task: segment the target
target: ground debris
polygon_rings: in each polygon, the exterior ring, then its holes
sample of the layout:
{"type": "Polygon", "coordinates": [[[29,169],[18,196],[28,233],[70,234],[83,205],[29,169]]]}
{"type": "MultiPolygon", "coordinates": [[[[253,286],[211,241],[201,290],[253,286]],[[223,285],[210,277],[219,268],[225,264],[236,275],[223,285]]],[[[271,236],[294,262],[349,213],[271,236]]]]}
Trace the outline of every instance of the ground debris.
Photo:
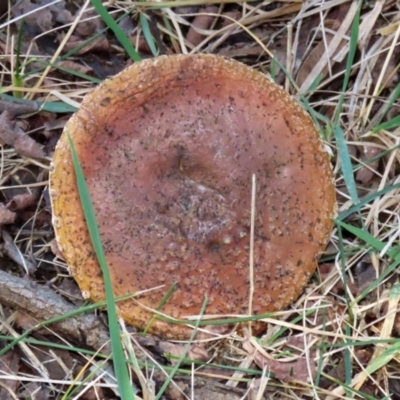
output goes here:
{"type": "Polygon", "coordinates": [[[67,69],[74,71],[76,71],[80,73],[87,74],[91,73],[93,70],[93,69],[80,63],[69,60],[67,60],[59,63],[60,66],[67,69]]]}
{"type": "Polygon", "coordinates": [[[211,25],[216,16],[211,14],[216,14],[218,10],[218,7],[214,5],[210,5],[201,10],[201,12],[194,19],[191,24],[188,32],[186,38],[186,40],[194,46],[200,44],[204,37],[204,35],[202,31],[208,29],[211,25]]]}
{"type": "MultiPolygon", "coordinates": [[[[78,55],[82,55],[90,52],[99,51],[105,52],[110,50],[111,46],[108,40],[104,35],[100,35],[93,40],[88,43],[86,39],[84,39],[79,36],[75,35],[71,35],[67,42],[63,48],[63,52],[68,52],[78,47],[82,46],[77,53],[78,55]]],[[[65,35],[61,33],[58,37],[59,41],[63,40],[65,35]]]]}
{"type": "Polygon", "coordinates": [[[2,113],[6,110],[9,114],[10,118],[14,118],[21,115],[35,112],[39,110],[39,106],[36,102],[30,101],[32,102],[21,102],[4,100],[0,99],[0,113],[2,113]]]}
{"type": "MultiPolygon", "coordinates": [[[[12,9],[12,13],[13,17],[18,17],[24,14],[24,20],[27,25],[35,28],[40,32],[46,32],[52,29],[56,22],[64,24],[72,22],[74,18],[70,12],[65,7],[65,1],[58,2],[54,2],[50,5],[48,0],[37,0],[33,2],[30,0],[23,0],[18,2],[12,9]]],[[[17,21],[18,26],[21,26],[21,21],[19,18],[17,21]]]]}
{"type": "Polygon", "coordinates": [[[56,239],[53,239],[50,243],[50,247],[53,254],[58,258],[64,261],[65,261],[65,259],[61,251],[60,250],[59,246],[56,239]]]}
{"type": "Polygon", "coordinates": [[[27,134],[19,125],[16,121],[12,121],[11,117],[8,111],[4,111],[0,116],[0,139],[3,143],[8,145],[14,148],[17,154],[28,157],[38,159],[42,159],[46,156],[41,146],[27,134]]]}
{"type": "MultiPolygon", "coordinates": [[[[169,342],[164,341],[160,341],[158,345],[159,351],[165,355],[173,356],[172,357],[168,357],[171,363],[172,364],[176,364],[178,360],[185,352],[185,345],[176,344],[169,342]]],[[[193,360],[201,361],[206,362],[210,359],[210,357],[206,349],[198,345],[195,344],[190,346],[190,347],[186,354],[185,358],[193,360]]]]}
{"type": "Polygon", "coordinates": [[[243,341],[243,349],[253,356],[255,362],[259,368],[263,369],[266,367],[276,378],[286,382],[299,381],[306,382],[314,378],[316,371],[316,367],[314,361],[311,359],[307,359],[303,357],[299,357],[294,361],[280,361],[263,355],[252,345],[250,341],[243,341]]]}
{"type": "Polygon", "coordinates": [[[2,385],[0,385],[0,400],[13,400],[16,398],[12,396],[18,392],[18,388],[20,384],[17,380],[11,379],[7,380],[7,376],[14,377],[12,376],[17,376],[20,369],[20,357],[17,351],[11,350],[0,357],[0,373],[2,385]]]}
{"type": "Polygon", "coordinates": [[[9,210],[14,211],[22,210],[31,206],[36,202],[37,196],[33,193],[26,193],[22,194],[16,195],[7,203],[7,206],[6,206],[9,210]]]}
{"type": "Polygon", "coordinates": [[[0,226],[2,225],[9,224],[13,224],[15,221],[16,217],[16,213],[10,210],[6,207],[4,203],[0,203],[0,226]]]}
{"type": "MultiPolygon", "coordinates": [[[[19,310],[28,314],[39,322],[45,321],[78,310],[71,304],[47,286],[38,284],[29,279],[23,279],[0,270],[0,303],[10,308],[19,310]]],[[[109,336],[107,328],[95,314],[85,313],[65,320],[61,320],[51,325],[51,329],[69,340],[84,346],[99,350],[104,354],[110,354],[111,350],[109,342],[109,336]]],[[[227,387],[211,379],[199,377],[195,379],[194,389],[202,399],[211,399],[238,400],[243,398],[244,390],[239,388],[229,388],[229,392],[226,396],[221,394],[227,392],[227,387]],[[207,396],[203,395],[207,391],[207,396]]],[[[167,399],[177,399],[176,393],[177,387],[182,387],[186,392],[190,386],[186,382],[190,384],[190,377],[183,375],[175,377],[176,383],[171,383],[166,392],[167,399]]],[[[133,343],[136,358],[143,363],[151,363],[151,358],[133,343]]],[[[164,373],[156,369],[152,375],[157,384],[161,385],[166,380],[164,373]]]]}

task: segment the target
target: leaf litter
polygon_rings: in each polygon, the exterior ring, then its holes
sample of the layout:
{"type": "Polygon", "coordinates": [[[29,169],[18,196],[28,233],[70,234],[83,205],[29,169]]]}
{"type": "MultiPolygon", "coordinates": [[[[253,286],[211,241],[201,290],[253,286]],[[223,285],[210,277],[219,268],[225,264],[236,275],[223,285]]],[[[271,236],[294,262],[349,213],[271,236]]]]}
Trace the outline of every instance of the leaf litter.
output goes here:
{"type": "Polygon", "coordinates": [[[46,156],[41,146],[26,133],[22,128],[18,121],[12,120],[8,111],[4,111],[0,116],[0,141],[9,146],[13,147],[16,153],[22,156],[29,157],[37,159],[42,159],[46,156]]]}
{"type": "MultiPolygon", "coordinates": [[[[353,207],[345,181],[329,119],[335,115],[341,94],[345,99],[338,120],[350,153],[356,191],[362,202],[343,221],[368,233],[395,255],[399,247],[400,182],[399,123],[392,128],[373,131],[379,124],[395,119],[399,114],[400,12],[395,1],[363,1],[356,55],[350,74],[350,83],[345,93],[341,92],[353,23],[359,2],[347,1],[304,2],[192,3],[177,7],[162,3],[137,5],[115,0],[104,4],[143,58],[151,57],[151,48],[155,45],[162,55],[186,52],[209,52],[235,58],[268,74],[314,111],[331,154],[337,187],[339,216],[353,207]],[[151,36],[145,38],[140,23],[140,11],[150,15],[151,36]],[[284,66],[290,75],[289,80],[280,65],[284,66]]],[[[338,227],[333,231],[330,245],[321,260],[319,270],[300,299],[287,310],[267,318],[268,332],[264,337],[245,341],[234,329],[198,337],[186,364],[179,366],[190,376],[176,374],[169,398],[191,398],[192,390],[197,398],[216,398],[227,391],[229,398],[349,398],[356,387],[364,398],[400,397],[396,366],[398,354],[392,344],[400,335],[400,319],[396,301],[389,301],[391,289],[398,279],[397,268],[391,267],[394,260],[360,237],[338,227]],[[304,337],[313,342],[307,347],[304,337]]],[[[66,120],[64,115],[40,110],[42,102],[69,102],[76,104],[97,83],[92,77],[103,79],[132,63],[121,45],[92,7],[88,7],[66,43],[61,43],[82,9],[84,2],[22,0],[0,5],[7,14],[0,37],[2,95],[12,96],[13,101],[0,98],[1,183],[0,216],[2,266],[0,272],[29,277],[31,283],[23,287],[27,295],[31,284],[41,290],[43,283],[68,296],[68,270],[52,241],[50,211],[46,191],[46,177],[52,152],[66,120]],[[52,57],[62,44],[62,51],[46,77],[36,86],[52,57]],[[23,30],[22,40],[18,45],[19,30],[23,30]]],[[[54,369],[61,379],[76,378],[79,369],[71,370],[71,361],[77,365],[95,362],[73,348],[86,345],[74,335],[59,333],[55,331],[40,337],[42,344],[39,351],[33,344],[23,342],[0,357],[0,362],[12,364],[10,385],[12,394],[49,399],[67,387],[56,382],[51,369],[44,378],[42,365],[58,365],[54,369]],[[50,345],[67,342],[70,347],[58,354],[50,345]],[[27,376],[43,383],[24,381],[27,376]],[[17,355],[26,345],[22,358],[17,355]]],[[[151,382],[149,371],[167,370],[173,359],[166,361],[162,354],[182,355],[186,344],[166,342],[157,347],[155,339],[135,350],[140,358],[143,351],[149,356],[141,368],[147,381],[151,382]]],[[[12,319],[14,308],[0,295],[0,330],[12,336],[9,323],[22,334],[31,328],[28,320],[12,319]]],[[[97,392],[108,398],[115,396],[102,379],[88,378],[97,392]]],[[[77,388],[77,398],[92,398],[82,388],[77,388]]],[[[0,351],[8,342],[0,336],[0,351]]],[[[137,396],[146,397],[145,384],[137,396]]]]}

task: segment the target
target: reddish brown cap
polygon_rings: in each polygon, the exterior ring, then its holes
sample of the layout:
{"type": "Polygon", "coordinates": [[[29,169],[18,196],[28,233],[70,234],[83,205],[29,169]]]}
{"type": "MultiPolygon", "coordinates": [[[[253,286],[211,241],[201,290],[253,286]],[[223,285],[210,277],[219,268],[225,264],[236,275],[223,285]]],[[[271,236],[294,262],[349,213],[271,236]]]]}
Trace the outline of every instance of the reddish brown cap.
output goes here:
{"type": "MultiPolygon", "coordinates": [[[[91,194],[116,295],[151,290],[134,300],[119,303],[119,311],[126,321],[140,328],[144,328],[153,314],[145,308],[156,309],[168,289],[177,281],[177,288],[162,309],[163,313],[178,319],[199,314],[204,297],[208,297],[207,315],[247,314],[249,301],[249,264],[251,177],[255,173],[257,184],[254,253],[254,284],[253,313],[258,314],[279,310],[294,301],[301,293],[315,268],[318,255],[324,250],[330,235],[335,205],[335,194],[330,164],[317,130],[309,116],[286,92],[260,73],[238,62],[211,55],[182,55],[151,59],[137,63],[102,84],[86,96],[79,111],[70,119],[56,149],[50,178],[55,230],[59,245],[74,276],[85,295],[95,301],[104,299],[103,280],[90,240],[81,208],[67,136],[68,132],[76,147],[91,194]]],[[[190,334],[189,328],[156,320],[150,331],[165,337],[186,339],[190,334]]]]}

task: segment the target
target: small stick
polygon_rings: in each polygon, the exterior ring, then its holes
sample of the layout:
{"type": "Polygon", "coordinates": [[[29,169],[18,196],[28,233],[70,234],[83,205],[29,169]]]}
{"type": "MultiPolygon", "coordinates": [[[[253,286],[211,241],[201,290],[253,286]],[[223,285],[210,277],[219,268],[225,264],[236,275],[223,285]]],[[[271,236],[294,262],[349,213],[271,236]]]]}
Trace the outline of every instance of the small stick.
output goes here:
{"type": "MultiPolygon", "coordinates": [[[[293,58],[292,51],[293,31],[293,25],[294,24],[290,23],[287,26],[287,30],[288,34],[287,39],[287,44],[286,65],[286,71],[287,69],[288,74],[292,74],[292,56],[293,58]]],[[[285,89],[288,93],[289,92],[290,86],[290,81],[288,76],[286,76],[285,79],[285,89]]]]}
{"type": "MultiPolygon", "coordinates": [[[[250,244],[249,267],[250,290],[249,295],[249,308],[248,312],[250,317],[252,314],[252,310],[254,290],[254,237],[255,223],[256,201],[256,176],[254,173],[252,176],[252,181],[251,204],[251,214],[250,237],[250,244]]],[[[249,323],[249,334],[251,337],[251,320],[249,323]]]]}

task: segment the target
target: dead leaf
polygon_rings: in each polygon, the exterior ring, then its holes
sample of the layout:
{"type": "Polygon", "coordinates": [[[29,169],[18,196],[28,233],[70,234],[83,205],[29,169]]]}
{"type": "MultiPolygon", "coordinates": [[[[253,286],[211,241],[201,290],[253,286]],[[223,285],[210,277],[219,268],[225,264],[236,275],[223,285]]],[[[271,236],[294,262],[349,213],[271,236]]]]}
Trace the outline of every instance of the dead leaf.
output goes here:
{"type": "MultiPolygon", "coordinates": [[[[80,36],[86,38],[90,36],[103,29],[105,25],[103,21],[100,17],[96,10],[94,9],[86,9],[84,15],[84,20],[78,23],[77,27],[76,27],[74,32],[80,36]]],[[[82,7],[80,7],[76,14],[80,13],[82,7]]]]}
{"type": "Polygon", "coordinates": [[[6,206],[9,210],[13,211],[22,210],[34,204],[37,197],[34,193],[26,193],[24,194],[20,194],[15,196],[8,202],[6,206]]]}
{"type": "MultiPolygon", "coordinates": [[[[106,51],[110,49],[110,45],[107,38],[103,35],[101,35],[92,41],[86,44],[85,45],[86,39],[83,39],[79,36],[75,35],[71,35],[68,41],[63,48],[63,52],[68,52],[78,47],[79,46],[84,45],[84,47],[80,49],[77,53],[78,55],[82,55],[89,52],[94,51],[106,51]]],[[[63,40],[64,34],[58,35],[58,40],[61,41],[63,40]]]]}
{"type": "Polygon", "coordinates": [[[7,353],[0,357],[0,375],[3,377],[2,384],[0,387],[0,400],[11,400],[16,397],[12,397],[12,393],[17,393],[19,385],[19,382],[16,380],[7,380],[4,375],[14,376],[18,376],[19,369],[20,365],[20,357],[15,350],[9,350],[7,353]]]}
{"type": "Polygon", "coordinates": [[[18,214],[19,218],[21,222],[25,222],[25,225],[24,225],[26,229],[33,229],[32,220],[33,218],[34,220],[34,227],[40,229],[45,227],[51,225],[51,215],[47,212],[42,211],[44,210],[37,212],[37,210],[21,210],[18,214]]]}
{"type": "Polygon", "coordinates": [[[73,359],[68,351],[60,349],[50,348],[43,346],[36,347],[32,347],[31,350],[35,355],[42,365],[45,365],[47,370],[49,371],[50,379],[59,380],[67,379],[74,376],[74,372],[76,367],[76,363],[73,359]]]}
{"type": "Polygon", "coordinates": [[[52,135],[48,132],[55,130],[63,130],[69,118],[59,118],[57,119],[45,122],[43,125],[44,125],[45,131],[44,136],[45,134],[46,138],[50,138],[51,136],[52,135]]]}
{"type": "Polygon", "coordinates": [[[8,111],[4,111],[0,116],[0,141],[14,148],[16,152],[20,155],[32,158],[41,159],[45,158],[45,154],[41,146],[22,130],[17,123],[13,122],[8,111]]]}
{"type": "Polygon", "coordinates": [[[198,12],[199,10],[199,6],[177,6],[179,7],[174,7],[174,12],[179,15],[190,14],[194,14],[198,12]]]}
{"type": "Polygon", "coordinates": [[[255,363],[262,369],[265,367],[274,374],[276,378],[286,382],[299,381],[307,382],[315,377],[316,369],[315,363],[312,359],[306,360],[306,358],[302,357],[297,358],[296,361],[285,362],[266,357],[256,350],[248,340],[243,343],[243,349],[247,351],[249,355],[253,355],[255,363]]]}
{"type": "Polygon", "coordinates": [[[286,345],[289,347],[297,349],[303,349],[304,347],[304,335],[300,335],[298,336],[288,336],[286,340],[286,345]]]}
{"type": "MultiPolygon", "coordinates": [[[[140,32],[140,31],[136,30],[134,32],[133,30],[129,36],[129,39],[133,46],[137,47],[138,51],[141,53],[151,54],[151,51],[149,46],[146,40],[140,32]]],[[[128,60],[129,65],[128,63],[127,67],[133,63],[132,60],[128,60]]]]}
{"type": "Polygon", "coordinates": [[[124,16],[118,23],[118,25],[127,36],[129,36],[135,28],[136,26],[131,17],[129,16],[124,16]]]}
{"type": "Polygon", "coordinates": [[[194,46],[196,46],[201,43],[204,37],[203,31],[209,29],[212,23],[216,16],[210,15],[204,15],[207,14],[216,14],[218,11],[218,7],[214,5],[209,5],[199,12],[199,14],[193,19],[186,37],[186,40],[194,46]]]}
{"type": "Polygon", "coordinates": [[[6,208],[6,206],[2,203],[0,203],[0,226],[6,224],[13,224],[15,221],[16,217],[16,213],[6,208]]]}
{"type": "Polygon", "coordinates": [[[325,32],[325,39],[320,42],[305,59],[298,72],[296,80],[300,88],[300,93],[308,89],[318,76],[325,76],[334,64],[334,57],[347,45],[348,41],[347,37],[357,10],[357,3],[353,2],[347,2],[340,6],[337,18],[333,20],[328,20],[331,26],[324,26],[325,32]],[[333,30],[335,33],[328,33],[333,30]]]}
{"type": "Polygon", "coordinates": [[[383,72],[381,83],[381,88],[394,88],[399,81],[398,70],[398,63],[397,58],[395,55],[390,58],[385,69],[386,60],[388,52],[387,50],[379,55],[378,59],[371,73],[374,84],[375,86],[380,78],[380,77],[383,72]]]}
{"type": "Polygon", "coordinates": [[[359,295],[373,282],[377,279],[377,273],[375,269],[368,256],[366,256],[359,262],[357,264],[355,268],[354,274],[357,286],[357,290],[355,295],[359,295]]]}
{"type": "MultiPolygon", "coordinates": [[[[39,30],[39,32],[46,32],[52,29],[56,22],[63,24],[67,24],[73,22],[74,18],[70,11],[67,10],[65,6],[66,5],[65,1],[60,2],[50,5],[48,0],[37,0],[33,2],[30,0],[23,0],[18,2],[11,10],[12,10],[13,17],[18,17],[24,14],[25,26],[33,27],[39,30]]],[[[17,26],[19,27],[21,23],[21,20],[17,20],[17,26]]]]}
{"type": "MultiPolygon", "coordinates": [[[[306,57],[303,61],[297,73],[296,81],[299,86],[302,86],[304,82],[308,79],[314,68],[317,63],[322,59],[327,57],[326,53],[326,49],[329,45],[334,36],[334,35],[326,31],[326,42],[322,39],[306,57]]],[[[325,76],[329,71],[329,66],[328,61],[321,70],[320,75],[325,76]]],[[[334,21],[329,29],[336,30],[340,25],[339,21],[334,21]]],[[[336,54],[347,42],[344,40],[342,40],[334,54],[336,54]]],[[[330,67],[332,68],[335,63],[332,56],[330,60],[330,67]]],[[[314,79],[317,77],[315,75],[314,79]]]]}
{"type": "Polygon", "coordinates": [[[400,312],[398,312],[395,317],[394,324],[394,330],[396,331],[397,335],[400,335],[400,312]]]}
{"type": "Polygon", "coordinates": [[[359,363],[365,366],[367,365],[371,358],[373,354],[373,349],[371,348],[366,348],[364,349],[355,349],[354,355],[357,359],[359,363]]]}
{"type": "MultiPolygon", "coordinates": [[[[58,6],[60,5],[60,8],[55,13],[55,21],[61,24],[67,24],[72,23],[75,19],[75,17],[65,8],[61,8],[61,7],[60,3],[59,3],[52,6],[52,10],[53,10],[58,6]]],[[[77,31],[77,28],[74,30],[77,31]]]]}
{"type": "Polygon", "coordinates": [[[226,47],[219,50],[217,54],[222,56],[227,57],[233,58],[238,57],[259,56],[263,51],[263,49],[259,46],[250,47],[248,44],[243,44],[243,47],[239,47],[238,45],[226,47]]]}
{"type": "MultiPolygon", "coordinates": [[[[331,273],[332,270],[335,270],[335,265],[330,263],[327,263],[319,265],[319,270],[320,276],[322,281],[325,281],[331,273]]],[[[344,291],[345,287],[342,279],[338,279],[335,284],[330,290],[331,293],[334,294],[342,293],[344,291]]],[[[357,286],[352,282],[347,274],[346,275],[346,287],[353,295],[357,295],[357,286]]]]}
{"type": "Polygon", "coordinates": [[[70,70],[76,71],[81,73],[88,74],[93,71],[92,68],[89,67],[79,63],[70,60],[66,60],[59,63],[60,66],[70,70]]]}
{"type": "MultiPolygon", "coordinates": [[[[170,359],[171,364],[176,364],[179,358],[184,354],[185,350],[185,345],[174,344],[169,342],[160,341],[158,346],[162,354],[168,354],[174,357],[170,359]]],[[[202,347],[198,345],[191,345],[187,353],[185,358],[207,362],[210,358],[208,352],[202,347]]]]}
{"type": "Polygon", "coordinates": [[[197,333],[196,336],[196,340],[200,340],[198,341],[209,339],[216,339],[220,336],[222,335],[226,335],[232,329],[233,325],[210,325],[202,328],[202,330],[197,333]]]}
{"type": "Polygon", "coordinates": [[[48,400],[50,397],[49,389],[44,385],[43,386],[39,383],[35,382],[28,382],[28,383],[24,385],[24,389],[19,395],[20,399],[39,400],[48,400]]]}
{"type": "Polygon", "coordinates": [[[5,112],[3,111],[8,111],[10,118],[13,118],[20,115],[35,112],[39,110],[39,107],[37,103],[33,101],[29,102],[20,102],[4,100],[0,99],[0,113],[5,112]]]}
{"type": "Polygon", "coordinates": [[[56,239],[54,239],[50,242],[50,246],[51,250],[56,257],[64,261],[65,261],[65,259],[61,251],[60,250],[56,239]]]}
{"type": "Polygon", "coordinates": [[[268,376],[264,378],[262,378],[254,379],[248,383],[249,391],[249,393],[248,400],[273,399],[282,400],[282,399],[275,396],[274,396],[273,392],[275,391],[273,387],[269,387],[267,384],[269,379],[268,380],[268,376]],[[261,392],[262,393],[263,397],[259,397],[261,392]]]}
{"type": "MultiPolygon", "coordinates": [[[[28,0],[23,0],[19,2],[11,9],[13,17],[18,17],[24,15],[25,24],[34,27],[39,28],[39,32],[45,32],[51,30],[53,27],[53,18],[49,7],[47,7],[40,9],[41,4],[35,4],[28,0]]],[[[17,20],[17,26],[19,27],[21,22],[17,20]]]]}
{"type": "Polygon", "coordinates": [[[232,24],[234,22],[231,20],[238,21],[239,21],[242,16],[242,12],[238,10],[233,10],[235,11],[228,11],[223,14],[224,17],[222,18],[221,27],[226,27],[232,24]]]}
{"type": "MultiPolygon", "coordinates": [[[[373,161],[368,163],[368,167],[364,166],[359,169],[356,174],[356,180],[361,183],[366,184],[370,182],[375,175],[374,171],[377,171],[379,164],[379,158],[373,161]]],[[[361,149],[361,161],[365,162],[366,161],[378,155],[382,151],[371,143],[366,143],[361,149]]]]}

